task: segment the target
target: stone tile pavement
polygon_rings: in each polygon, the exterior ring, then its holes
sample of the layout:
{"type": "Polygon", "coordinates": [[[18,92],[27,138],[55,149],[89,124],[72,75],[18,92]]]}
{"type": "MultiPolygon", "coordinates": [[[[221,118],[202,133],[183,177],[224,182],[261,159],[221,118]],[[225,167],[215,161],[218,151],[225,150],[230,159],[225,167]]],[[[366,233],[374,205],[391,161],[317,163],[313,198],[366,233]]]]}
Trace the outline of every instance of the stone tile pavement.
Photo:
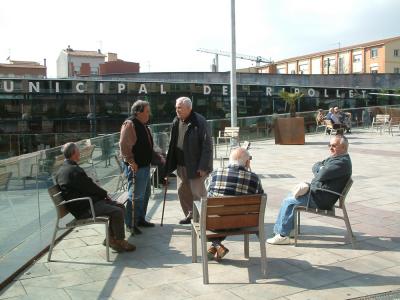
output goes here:
{"type": "MultiPolygon", "coordinates": [[[[298,246],[267,246],[267,278],[261,278],[259,261],[259,245],[256,239],[251,239],[250,250],[250,259],[245,259],[243,253],[243,242],[241,237],[227,239],[226,245],[231,251],[222,263],[210,262],[210,285],[203,285],[201,263],[191,263],[191,238],[189,226],[176,225],[183,216],[177,198],[174,182],[170,183],[163,227],[144,229],[144,234],[128,238],[139,247],[134,253],[111,254],[112,262],[106,263],[105,250],[101,243],[104,238],[103,227],[94,226],[73,231],[55,247],[54,256],[55,262],[48,263],[44,255],[0,293],[0,299],[197,299],[346,299],[400,289],[400,204],[399,189],[400,133],[391,136],[373,133],[360,129],[349,135],[354,184],[350,192],[347,204],[351,223],[357,238],[357,250],[344,243],[345,228],[341,221],[310,215],[302,216],[302,233],[298,246]]],[[[268,200],[265,220],[268,237],[272,235],[272,229],[280,202],[296,183],[312,179],[311,167],[314,162],[328,156],[328,136],[319,134],[307,136],[305,145],[293,146],[275,145],[272,140],[253,142],[251,149],[253,170],[261,175],[264,188],[268,195],[268,200]]],[[[149,215],[154,222],[159,223],[162,209],[162,192],[160,189],[149,205],[149,215]]]]}

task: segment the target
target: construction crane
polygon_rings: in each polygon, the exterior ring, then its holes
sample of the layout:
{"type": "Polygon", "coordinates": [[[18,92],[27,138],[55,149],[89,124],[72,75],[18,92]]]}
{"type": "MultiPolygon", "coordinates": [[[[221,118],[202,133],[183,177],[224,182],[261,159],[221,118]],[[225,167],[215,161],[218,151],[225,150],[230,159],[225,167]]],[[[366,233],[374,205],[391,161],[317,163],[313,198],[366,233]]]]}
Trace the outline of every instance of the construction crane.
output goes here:
{"type": "MultiPolygon", "coordinates": [[[[218,55],[231,57],[231,53],[229,52],[217,50],[210,50],[202,48],[200,48],[195,51],[213,54],[215,54],[215,58],[213,62],[213,66],[212,71],[217,72],[218,72],[218,55]]],[[[268,64],[273,63],[271,59],[267,59],[260,56],[253,56],[240,54],[236,54],[236,58],[242,59],[245,60],[255,61],[256,62],[256,66],[259,67],[261,62],[262,63],[266,63],[268,64]]]]}

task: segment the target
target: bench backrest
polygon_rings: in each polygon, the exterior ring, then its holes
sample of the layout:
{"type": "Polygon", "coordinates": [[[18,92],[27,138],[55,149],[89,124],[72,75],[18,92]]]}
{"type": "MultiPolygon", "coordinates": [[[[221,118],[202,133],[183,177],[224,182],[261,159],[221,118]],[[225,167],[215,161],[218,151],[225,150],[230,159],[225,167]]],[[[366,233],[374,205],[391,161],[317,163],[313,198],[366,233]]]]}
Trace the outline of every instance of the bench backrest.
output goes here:
{"type": "Polygon", "coordinates": [[[386,114],[377,114],[375,117],[375,122],[384,123],[388,122],[390,118],[390,115],[386,114]]]}
{"type": "Polygon", "coordinates": [[[206,230],[234,229],[246,227],[255,227],[259,226],[259,220],[260,216],[264,218],[266,199],[265,195],[259,194],[254,195],[233,196],[211,197],[207,198],[203,205],[206,205],[206,230]]]}
{"type": "Polygon", "coordinates": [[[60,219],[69,214],[68,210],[66,209],[65,205],[58,206],[64,200],[62,196],[61,190],[59,186],[60,185],[55,185],[49,188],[48,187],[48,192],[51,198],[56,209],[58,218],[60,219]]]}
{"type": "Polygon", "coordinates": [[[346,184],[342,192],[342,196],[339,199],[339,208],[343,208],[344,203],[348,193],[349,192],[351,187],[353,183],[353,181],[351,177],[346,184]]]}
{"type": "Polygon", "coordinates": [[[390,122],[391,125],[396,125],[400,124],[400,116],[395,116],[397,117],[391,117],[390,122]]]}
{"type": "Polygon", "coordinates": [[[227,137],[238,137],[239,135],[239,127],[225,127],[224,132],[224,136],[227,137]]]}
{"type": "Polygon", "coordinates": [[[0,176],[0,191],[6,191],[8,188],[9,180],[11,179],[12,173],[13,172],[9,172],[5,173],[1,173],[0,176]]]}

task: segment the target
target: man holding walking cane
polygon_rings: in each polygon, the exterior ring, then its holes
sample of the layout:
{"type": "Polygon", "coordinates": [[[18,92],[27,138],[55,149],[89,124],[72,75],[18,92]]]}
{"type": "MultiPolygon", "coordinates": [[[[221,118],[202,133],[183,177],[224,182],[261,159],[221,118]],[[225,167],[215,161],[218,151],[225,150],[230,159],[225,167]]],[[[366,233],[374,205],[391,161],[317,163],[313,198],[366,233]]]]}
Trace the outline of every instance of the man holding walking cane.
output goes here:
{"type": "Polygon", "coordinates": [[[190,224],[192,216],[193,201],[207,196],[207,192],[204,183],[208,175],[212,171],[213,155],[212,141],[209,127],[205,118],[192,110],[192,103],[189,97],[181,97],[176,100],[176,111],[177,117],[173,120],[169,148],[167,155],[166,172],[167,177],[173,170],[177,170],[178,180],[178,194],[181,206],[185,216],[179,223],[182,224],[190,224]]]}
{"type": "Polygon", "coordinates": [[[150,193],[150,164],[152,159],[153,149],[153,139],[150,131],[147,125],[150,115],[150,106],[148,101],[138,100],[131,106],[131,116],[122,124],[119,142],[124,171],[128,179],[128,200],[126,206],[125,223],[130,232],[136,234],[140,234],[141,230],[137,227],[153,227],[154,223],[149,222],[145,219],[150,193]]]}

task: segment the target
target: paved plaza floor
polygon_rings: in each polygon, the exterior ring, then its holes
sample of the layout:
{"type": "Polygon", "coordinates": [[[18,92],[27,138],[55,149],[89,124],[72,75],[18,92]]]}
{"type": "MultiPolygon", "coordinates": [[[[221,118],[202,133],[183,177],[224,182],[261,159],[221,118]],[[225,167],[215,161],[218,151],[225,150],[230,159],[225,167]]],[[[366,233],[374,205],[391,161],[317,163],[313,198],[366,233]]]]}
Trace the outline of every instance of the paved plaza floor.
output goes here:
{"type": "MultiPolygon", "coordinates": [[[[55,248],[53,258],[57,261],[48,263],[44,255],[0,293],[0,299],[230,299],[347,299],[400,289],[400,174],[399,170],[400,154],[400,135],[397,131],[393,136],[360,129],[349,135],[350,147],[349,152],[352,159],[354,184],[347,199],[347,206],[352,227],[357,239],[357,249],[352,249],[351,245],[344,241],[345,227],[343,221],[306,214],[302,215],[302,232],[298,247],[267,245],[267,278],[262,278],[260,270],[260,253],[258,241],[253,237],[250,241],[250,259],[244,259],[243,237],[228,238],[225,245],[231,250],[221,263],[209,262],[210,285],[203,285],[201,261],[192,264],[190,226],[177,224],[183,216],[177,199],[176,184],[170,183],[163,227],[159,226],[162,208],[162,189],[158,190],[149,204],[148,215],[158,226],[143,230],[143,234],[128,239],[138,247],[133,253],[111,253],[112,262],[105,262],[104,229],[100,225],[76,230],[64,238],[55,248]]],[[[252,170],[259,174],[268,197],[265,219],[267,238],[272,236],[272,229],[281,201],[297,182],[312,180],[311,165],[327,157],[329,137],[322,134],[306,136],[306,144],[293,146],[275,145],[273,140],[258,141],[251,144],[252,170]]]]}

